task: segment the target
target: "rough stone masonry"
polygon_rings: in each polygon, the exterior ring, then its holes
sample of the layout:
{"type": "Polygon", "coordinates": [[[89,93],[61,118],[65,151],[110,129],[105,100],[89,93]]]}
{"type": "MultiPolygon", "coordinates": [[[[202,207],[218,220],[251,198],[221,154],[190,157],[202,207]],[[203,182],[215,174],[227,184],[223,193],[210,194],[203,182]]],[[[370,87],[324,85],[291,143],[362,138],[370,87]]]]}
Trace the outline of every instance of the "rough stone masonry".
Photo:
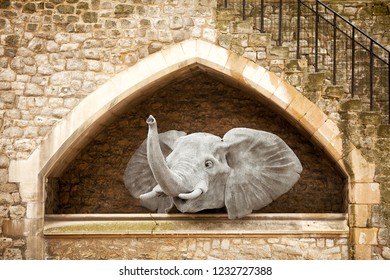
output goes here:
{"type": "MultiPolygon", "coordinates": [[[[12,235],[4,233],[9,220],[22,225],[27,223],[26,217],[30,211],[21,196],[18,185],[8,181],[8,171],[10,160],[28,158],[50,132],[53,126],[63,118],[85,97],[116,74],[139,62],[144,58],[173,44],[192,38],[201,39],[231,50],[277,73],[299,89],[337,123],[343,134],[357,146],[368,161],[376,164],[376,182],[380,185],[381,199],[379,204],[350,206],[350,224],[368,231],[364,233],[372,240],[371,244],[361,244],[352,250],[353,257],[380,259],[390,259],[390,156],[390,131],[379,112],[363,112],[364,104],[358,99],[351,99],[342,89],[327,86],[323,74],[309,74],[304,61],[292,59],[289,42],[277,47],[271,34],[261,34],[253,29],[253,22],[251,18],[241,22],[235,10],[217,10],[217,1],[187,0],[119,0],[115,1],[95,0],[41,0],[34,1],[0,0],[0,214],[0,259],[25,259],[26,238],[21,231],[12,235]]],[[[390,1],[333,1],[328,1],[332,8],[352,21],[388,48],[390,44],[390,1]]],[[[235,242],[246,242],[225,239],[220,241],[202,240],[199,247],[206,251],[234,247],[235,242]]],[[[343,239],[334,249],[340,258],[347,258],[343,239]]],[[[307,240],[308,247],[314,244],[329,248],[332,241],[307,240]]],[[[268,250],[290,246],[285,244],[271,245],[272,241],[266,240],[268,250]]],[[[268,8],[268,14],[277,14],[277,8],[268,8]]],[[[264,257],[268,257],[270,253],[265,248],[264,257]]],[[[172,251],[169,246],[161,251],[172,251]]],[[[220,252],[211,255],[220,258],[220,252]]]]}

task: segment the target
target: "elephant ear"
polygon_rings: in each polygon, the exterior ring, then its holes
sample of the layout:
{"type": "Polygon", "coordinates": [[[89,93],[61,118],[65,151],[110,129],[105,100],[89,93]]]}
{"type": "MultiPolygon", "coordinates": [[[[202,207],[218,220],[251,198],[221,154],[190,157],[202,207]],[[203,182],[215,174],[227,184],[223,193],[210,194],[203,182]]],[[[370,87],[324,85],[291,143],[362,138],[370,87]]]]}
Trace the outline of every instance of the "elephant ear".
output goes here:
{"type": "MultiPolygon", "coordinates": [[[[147,140],[144,141],[132,156],[128,163],[123,176],[125,186],[134,198],[139,198],[141,194],[144,194],[151,191],[157,184],[149,165],[147,158],[147,140]]],[[[163,195],[152,199],[141,200],[141,205],[152,211],[157,211],[161,213],[167,213],[173,206],[172,198],[163,195]]],[[[165,158],[171,153],[177,139],[182,136],[186,136],[186,133],[181,131],[172,130],[159,134],[159,139],[162,152],[165,158]]]]}
{"type": "Polygon", "coordinates": [[[227,180],[225,192],[225,203],[228,213],[230,219],[240,218],[267,205],[291,189],[298,180],[302,171],[302,166],[298,158],[283,140],[274,134],[262,131],[245,128],[234,128],[226,133],[223,139],[227,149],[226,158],[227,162],[232,169],[232,171],[227,180]]]}

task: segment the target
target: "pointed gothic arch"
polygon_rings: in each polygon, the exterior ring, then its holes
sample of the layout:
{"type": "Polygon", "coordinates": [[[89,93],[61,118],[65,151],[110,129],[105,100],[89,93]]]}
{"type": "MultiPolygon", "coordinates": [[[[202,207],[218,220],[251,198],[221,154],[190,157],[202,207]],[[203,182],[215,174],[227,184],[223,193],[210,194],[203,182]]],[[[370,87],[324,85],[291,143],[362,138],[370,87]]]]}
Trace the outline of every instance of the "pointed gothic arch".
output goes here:
{"type": "MultiPolygon", "coordinates": [[[[58,175],[80,150],[106,123],[116,115],[120,114],[122,109],[152,88],[164,86],[176,78],[191,72],[194,67],[199,67],[217,77],[237,86],[247,88],[260,98],[271,105],[281,114],[309,137],[329,155],[348,179],[349,202],[358,203],[363,199],[368,199],[358,195],[367,184],[372,188],[374,184],[376,194],[380,189],[373,183],[374,171],[374,166],[366,161],[359,150],[343,136],[336,124],[324,114],[320,108],[311,102],[301,93],[282,79],[253,62],[219,46],[200,40],[188,40],[169,47],[147,57],[128,69],[116,75],[103,85],[80,102],[68,115],[55,125],[50,133],[28,159],[11,161],[9,179],[20,184],[20,191],[23,201],[27,203],[27,218],[34,220],[38,225],[44,218],[44,207],[45,199],[44,182],[47,177],[58,175]]],[[[44,246],[31,242],[26,251],[33,255],[34,246],[44,246]]],[[[33,229],[38,232],[42,229],[38,226],[33,229]]]]}

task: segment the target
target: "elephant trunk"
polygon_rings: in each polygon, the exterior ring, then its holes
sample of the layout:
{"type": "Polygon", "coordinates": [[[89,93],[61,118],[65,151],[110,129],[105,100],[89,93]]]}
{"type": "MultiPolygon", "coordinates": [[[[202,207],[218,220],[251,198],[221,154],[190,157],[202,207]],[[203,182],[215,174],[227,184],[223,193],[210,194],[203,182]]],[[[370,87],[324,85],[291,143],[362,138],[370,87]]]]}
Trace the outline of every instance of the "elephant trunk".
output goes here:
{"type": "Polygon", "coordinates": [[[189,192],[183,188],[183,184],[182,180],[179,176],[169,169],[164,156],[161,150],[158,133],[157,126],[157,122],[153,116],[149,116],[146,122],[149,126],[147,140],[147,157],[149,165],[156,180],[165,194],[176,198],[179,194],[189,192]]]}

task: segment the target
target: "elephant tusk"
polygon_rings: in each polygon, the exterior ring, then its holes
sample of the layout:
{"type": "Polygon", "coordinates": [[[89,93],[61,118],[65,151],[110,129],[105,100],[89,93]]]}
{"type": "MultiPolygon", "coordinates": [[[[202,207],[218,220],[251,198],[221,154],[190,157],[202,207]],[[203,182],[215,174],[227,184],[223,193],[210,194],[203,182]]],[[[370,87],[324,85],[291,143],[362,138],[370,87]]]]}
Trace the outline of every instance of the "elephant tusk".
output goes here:
{"type": "Polygon", "coordinates": [[[145,200],[153,198],[160,196],[163,192],[160,186],[158,185],[156,185],[151,191],[141,195],[138,197],[142,200],[145,200]]]}
{"type": "Polygon", "coordinates": [[[200,189],[195,189],[195,190],[189,193],[182,193],[178,195],[178,197],[185,200],[194,199],[198,197],[202,194],[202,190],[200,189]]]}

